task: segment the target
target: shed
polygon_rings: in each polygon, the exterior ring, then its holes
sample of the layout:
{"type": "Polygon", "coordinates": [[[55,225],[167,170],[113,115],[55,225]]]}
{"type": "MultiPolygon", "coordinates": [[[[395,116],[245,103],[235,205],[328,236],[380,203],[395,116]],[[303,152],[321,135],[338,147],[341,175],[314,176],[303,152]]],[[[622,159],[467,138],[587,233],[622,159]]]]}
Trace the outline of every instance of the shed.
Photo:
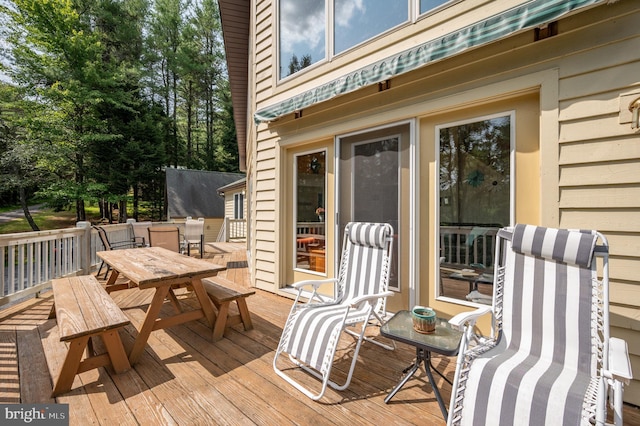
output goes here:
{"type": "Polygon", "coordinates": [[[205,218],[205,241],[215,241],[223,224],[225,215],[225,198],[219,195],[218,189],[244,178],[244,174],[238,173],[166,168],[167,220],[173,220],[177,222],[184,221],[187,217],[200,218],[205,218]]]}

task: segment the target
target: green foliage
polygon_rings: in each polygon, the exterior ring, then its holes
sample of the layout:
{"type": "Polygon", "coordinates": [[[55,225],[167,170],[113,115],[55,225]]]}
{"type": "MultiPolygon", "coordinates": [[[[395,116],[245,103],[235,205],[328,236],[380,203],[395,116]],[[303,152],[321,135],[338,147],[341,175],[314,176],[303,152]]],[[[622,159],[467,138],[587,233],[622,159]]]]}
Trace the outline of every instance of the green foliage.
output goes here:
{"type": "Polygon", "coordinates": [[[133,214],[137,217],[142,200],[150,201],[159,220],[162,216],[164,185],[163,168],[170,165],[201,169],[229,171],[238,170],[238,158],[228,84],[225,75],[218,10],[215,0],[199,0],[192,4],[183,0],[15,0],[0,4],[0,20],[6,24],[0,31],[8,47],[7,56],[12,62],[5,72],[11,77],[15,96],[5,102],[0,112],[8,126],[2,128],[0,150],[2,164],[21,165],[2,175],[3,185],[0,201],[15,202],[18,187],[27,188],[29,194],[36,192],[59,208],[75,204],[78,220],[85,220],[84,204],[98,200],[126,203],[133,202],[133,214]]]}

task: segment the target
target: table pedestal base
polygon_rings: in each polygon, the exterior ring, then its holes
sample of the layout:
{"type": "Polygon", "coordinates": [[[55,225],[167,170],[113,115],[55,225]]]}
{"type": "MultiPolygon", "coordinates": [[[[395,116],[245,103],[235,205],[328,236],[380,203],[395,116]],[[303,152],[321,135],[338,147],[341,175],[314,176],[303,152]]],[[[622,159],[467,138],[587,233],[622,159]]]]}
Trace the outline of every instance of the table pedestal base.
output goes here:
{"type": "Polygon", "coordinates": [[[431,352],[421,348],[416,347],[416,358],[413,364],[404,369],[403,372],[405,375],[399,383],[394,388],[385,399],[384,402],[388,403],[393,397],[402,387],[415,373],[419,369],[421,364],[424,363],[424,368],[444,418],[447,419],[448,415],[446,406],[436,385],[431,370],[435,371],[439,375],[448,383],[451,385],[451,381],[448,379],[432,365],[431,358],[431,352]]]}

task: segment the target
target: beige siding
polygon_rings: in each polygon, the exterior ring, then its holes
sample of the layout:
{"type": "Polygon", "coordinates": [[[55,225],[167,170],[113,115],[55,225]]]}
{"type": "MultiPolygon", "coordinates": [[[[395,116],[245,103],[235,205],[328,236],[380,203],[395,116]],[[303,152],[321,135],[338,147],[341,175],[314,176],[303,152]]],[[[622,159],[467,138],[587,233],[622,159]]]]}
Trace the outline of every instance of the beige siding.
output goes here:
{"type": "MultiPolygon", "coordinates": [[[[279,242],[283,227],[281,194],[283,170],[280,158],[284,148],[314,141],[396,120],[430,116],[471,102],[486,103],[523,91],[538,90],[537,85],[521,84],[534,74],[555,79],[545,82],[541,111],[541,210],[542,225],[599,229],[609,238],[611,246],[611,279],[612,333],[629,341],[634,371],[640,372],[640,235],[640,134],[631,130],[621,95],[640,92],[640,26],[640,7],[636,0],[622,0],[573,15],[559,22],[559,35],[536,43],[532,43],[532,32],[526,32],[393,78],[390,90],[380,93],[372,86],[305,109],[303,119],[295,120],[289,115],[269,124],[263,123],[250,129],[247,176],[252,186],[249,194],[252,265],[251,275],[257,287],[273,291],[281,285],[278,258],[282,255],[279,242]],[[479,94],[477,99],[469,99],[470,92],[479,94]]],[[[324,83],[367,64],[520,3],[516,0],[468,0],[446,10],[446,26],[424,18],[402,28],[392,35],[366,44],[360,49],[333,59],[330,63],[316,67],[282,83],[276,82],[275,13],[273,1],[256,1],[253,28],[251,92],[254,111],[324,83]]],[[[640,384],[636,380],[626,389],[625,400],[640,405],[640,384]]]]}
{"type": "MultiPolygon", "coordinates": [[[[253,167],[253,185],[251,197],[252,206],[251,223],[249,227],[252,237],[255,270],[253,272],[256,287],[274,291],[276,282],[275,241],[275,234],[274,230],[276,205],[275,179],[276,173],[275,149],[276,141],[267,126],[261,124],[257,129],[256,137],[259,142],[257,148],[252,153],[253,167]]],[[[255,72],[253,89],[257,105],[269,99],[273,92],[273,74],[276,69],[272,32],[274,31],[274,6],[272,1],[256,1],[255,46],[254,56],[255,72]]]]}
{"type": "MultiPolygon", "coordinates": [[[[598,229],[610,238],[611,250],[610,271],[611,289],[610,293],[612,334],[626,339],[631,345],[632,367],[636,373],[640,370],[640,289],[640,166],[640,135],[632,131],[628,123],[621,124],[621,109],[629,107],[620,103],[620,95],[640,88],[640,58],[637,53],[640,40],[636,25],[640,20],[640,14],[637,10],[616,21],[612,20],[592,30],[597,33],[616,24],[619,41],[598,43],[590,36],[587,41],[593,42],[592,47],[567,59],[560,68],[559,92],[560,96],[560,158],[560,226],[598,229]]],[[[640,404],[640,385],[637,380],[625,389],[625,400],[640,404]]]]}

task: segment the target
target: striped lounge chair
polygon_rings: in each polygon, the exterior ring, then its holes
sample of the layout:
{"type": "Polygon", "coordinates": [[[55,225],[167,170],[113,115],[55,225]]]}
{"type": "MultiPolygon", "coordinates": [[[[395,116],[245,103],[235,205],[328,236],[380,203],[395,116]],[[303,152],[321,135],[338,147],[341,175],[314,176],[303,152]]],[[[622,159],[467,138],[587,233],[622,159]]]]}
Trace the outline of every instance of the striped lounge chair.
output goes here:
{"type": "Polygon", "coordinates": [[[275,372],[307,396],[315,400],[322,398],[328,384],[336,390],[344,390],[349,386],[362,340],[370,340],[388,349],[395,349],[364,336],[365,330],[373,316],[381,324],[384,313],[386,297],[394,294],[388,290],[393,229],[387,224],[350,222],[345,228],[341,260],[337,279],[313,280],[303,281],[293,285],[299,292],[285,324],[273,363],[275,372]],[[345,383],[341,385],[329,380],[336,350],[342,331],[355,335],[357,340],[350,368],[345,383]],[[320,390],[315,392],[294,379],[288,370],[300,368],[322,380],[320,390]],[[330,283],[334,285],[335,298],[330,299],[317,292],[321,285],[330,283]],[[306,289],[310,297],[306,303],[299,303],[306,289]],[[360,324],[360,331],[349,328],[360,324]]]}
{"type": "Polygon", "coordinates": [[[450,322],[466,330],[459,354],[452,393],[448,425],[573,425],[604,424],[606,417],[606,400],[610,389],[614,397],[614,422],[622,425],[622,384],[631,378],[626,341],[609,337],[608,278],[608,245],[604,236],[594,231],[563,230],[524,225],[499,230],[496,246],[493,305],[453,317],[450,322]],[[477,317],[488,311],[493,315],[493,328],[491,337],[484,338],[473,334],[473,327],[477,317]],[[602,278],[598,280],[598,265],[602,278]]]}

